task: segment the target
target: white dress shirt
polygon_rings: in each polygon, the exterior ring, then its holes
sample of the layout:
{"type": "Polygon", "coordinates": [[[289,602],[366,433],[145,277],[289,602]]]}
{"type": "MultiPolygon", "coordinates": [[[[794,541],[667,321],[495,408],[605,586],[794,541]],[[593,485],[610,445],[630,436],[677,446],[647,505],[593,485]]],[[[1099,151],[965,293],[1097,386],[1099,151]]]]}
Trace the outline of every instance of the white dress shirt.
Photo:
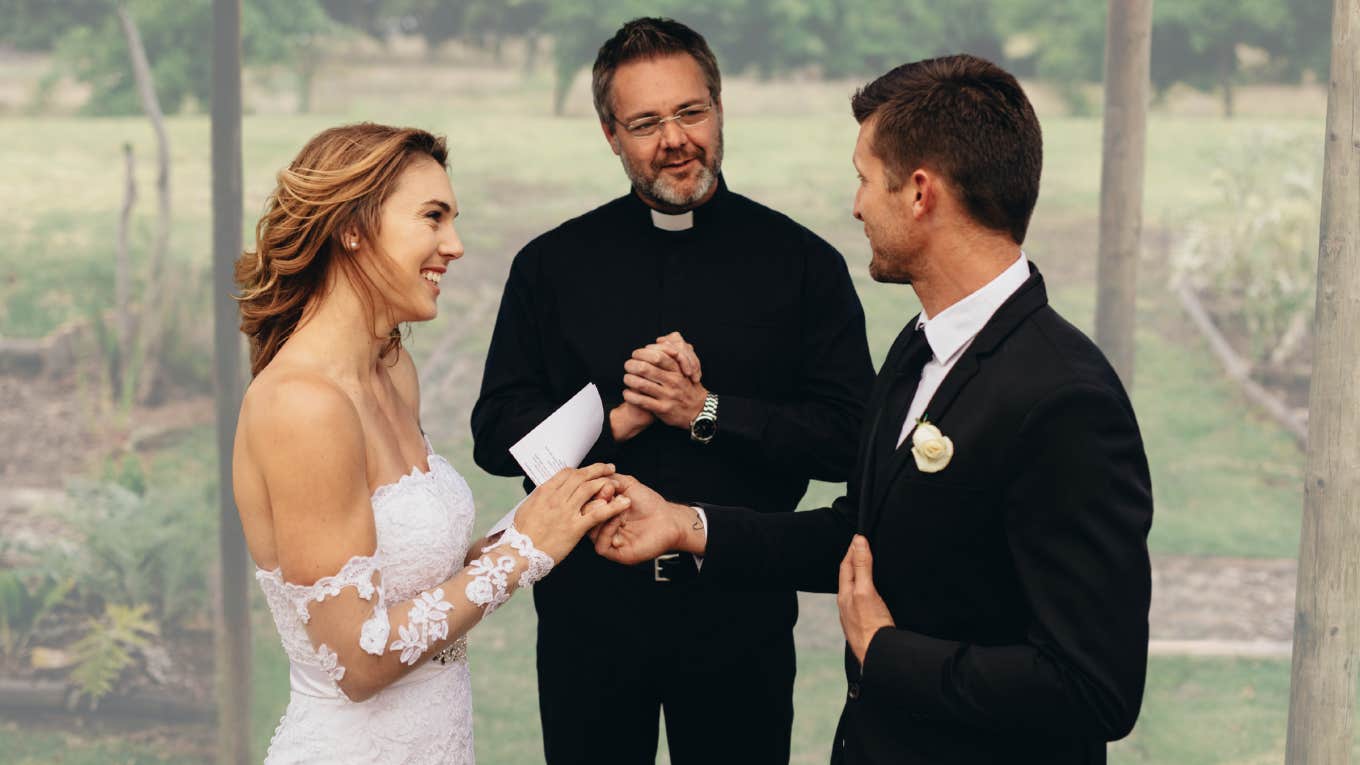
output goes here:
{"type": "Polygon", "coordinates": [[[950,306],[935,317],[928,317],[923,308],[916,326],[923,329],[932,354],[923,367],[920,382],[901,428],[897,444],[901,445],[923,413],[929,416],[926,407],[944,379],[992,316],[1023,284],[1030,276],[1027,257],[1022,251],[1017,260],[989,283],[950,306]]]}

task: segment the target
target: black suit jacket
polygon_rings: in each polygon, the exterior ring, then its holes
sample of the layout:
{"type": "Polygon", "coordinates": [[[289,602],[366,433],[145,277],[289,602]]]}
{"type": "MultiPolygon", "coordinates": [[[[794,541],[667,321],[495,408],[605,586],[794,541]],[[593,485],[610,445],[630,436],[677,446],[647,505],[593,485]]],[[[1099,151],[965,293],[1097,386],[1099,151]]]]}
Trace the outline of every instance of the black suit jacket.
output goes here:
{"type": "Polygon", "coordinates": [[[1133,409],[1117,376],[1094,344],[1049,307],[1042,278],[1033,266],[1030,278],[993,316],[943,381],[925,413],[955,445],[953,459],[940,473],[921,473],[910,453],[911,439],[882,463],[874,455],[874,432],[903,425],[884,411],[914,320],[891,348],[876,381],[847,495],[828,508],[777,517],[713,505],[708,513],[709,538],[701,580],[718,586],[836,592],[839,565],[855,532],[866,534],[873,554],[874,582],[896,622],[873,637],[862,668],[846,647],[847,698],[833,749],[833,763],[1105,763],[1105,743],[1131,731],[1141,704],[1147,659],[1150,568],[1146,545],[1152,511],[1150,476],[1133,409]]]}

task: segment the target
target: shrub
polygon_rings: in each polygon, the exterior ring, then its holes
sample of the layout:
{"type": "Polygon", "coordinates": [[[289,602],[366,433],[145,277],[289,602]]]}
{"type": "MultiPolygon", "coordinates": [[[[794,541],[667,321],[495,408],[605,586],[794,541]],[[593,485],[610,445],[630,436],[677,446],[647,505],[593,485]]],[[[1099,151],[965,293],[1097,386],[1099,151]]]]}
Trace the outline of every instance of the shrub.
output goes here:
{"type": "Polygon", "coordinates": [[[1220,196],[1215,203],[1197,212],[1197,220],[1186,226],[1184,239],[1172,252],[1172,279],[1177,283],[1187,283],[1206,296],[1219,322],[1234,336],[1233,327],[1242,330],[1247,346],[1238,350],[1254,364],[1277,367],[1297,356],[1309,332],[1315,297],[1320,198],[1320,161],[1313,143],[1272,131],[1262,131],[1219,152],[1211,179],[1220,196]]]}

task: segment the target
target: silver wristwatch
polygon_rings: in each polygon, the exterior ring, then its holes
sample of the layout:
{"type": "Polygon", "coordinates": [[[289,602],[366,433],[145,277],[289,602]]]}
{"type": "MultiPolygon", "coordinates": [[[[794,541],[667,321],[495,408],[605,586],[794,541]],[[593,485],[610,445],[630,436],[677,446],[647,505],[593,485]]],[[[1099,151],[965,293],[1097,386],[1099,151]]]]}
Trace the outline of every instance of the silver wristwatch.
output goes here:
{"type": "Polygon", "coordinates": [[[711,442],[716,434],[717,428],[718,396],[710,392],[706,397],[701,411],[692,421],[690,425],[690,433],[692,440],[704,444],[711,442]]]}

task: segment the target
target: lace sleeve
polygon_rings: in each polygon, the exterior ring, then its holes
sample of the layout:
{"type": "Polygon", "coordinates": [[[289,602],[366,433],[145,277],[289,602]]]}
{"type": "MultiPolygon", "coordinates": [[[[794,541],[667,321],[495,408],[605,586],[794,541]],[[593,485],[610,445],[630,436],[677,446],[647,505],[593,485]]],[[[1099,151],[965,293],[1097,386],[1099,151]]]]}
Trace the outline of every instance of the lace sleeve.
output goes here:
{"type": "Polygon", "coordinates": [[[515,589],[531,586],[550,571],[555,561],[534,547],[532,540],[510,525],[497,542],[482,549],[482,556],[450,579],[401,604],[388,604],[382,585],[381,554],[353,557],[335,575],[324,577],[311,585],[285,585],[316,653],[316,662],[348,698],[360,701],[390,683],[423,660],[447,650],[482,618],[507,601],[515,589]]]}

